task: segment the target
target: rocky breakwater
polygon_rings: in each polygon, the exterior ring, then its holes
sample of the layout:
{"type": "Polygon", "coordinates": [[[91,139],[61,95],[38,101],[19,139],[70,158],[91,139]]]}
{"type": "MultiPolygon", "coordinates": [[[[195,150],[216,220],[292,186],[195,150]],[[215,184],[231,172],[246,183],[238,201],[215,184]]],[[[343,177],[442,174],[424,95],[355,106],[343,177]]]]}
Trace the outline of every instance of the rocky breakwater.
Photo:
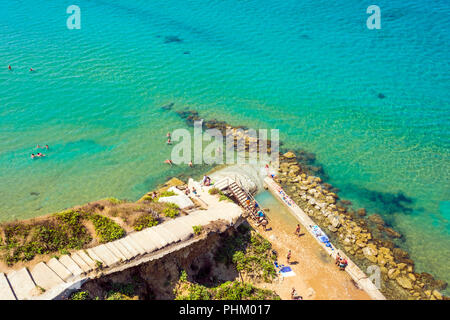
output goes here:
{"type": "Polygon", "coordinates": [[[290,151],[280,155],[279,174],[275,179],[289,195],[328,235],[351,259],[361,266],[367,267],[374,264],[379,267],[382,281],[380,290],[390,299],[425,299],[432,300],[449,299],[438,292],[446,288],[447,284],[443,281],[434,279],[432,275],[425,273],[416,273],[414,267],[414,261],[410,259],[408,253],[395,245],[392,240],[403,237],[398,232],[386,225],[381,216],[375,213],[367,217],[365,209],[354,210],[348,207],[351,203],[345,200],[340,200],[335,187],[323,182],[321,178],[310,174],[311,170],[300,161],[294,152],[290,151]]]}

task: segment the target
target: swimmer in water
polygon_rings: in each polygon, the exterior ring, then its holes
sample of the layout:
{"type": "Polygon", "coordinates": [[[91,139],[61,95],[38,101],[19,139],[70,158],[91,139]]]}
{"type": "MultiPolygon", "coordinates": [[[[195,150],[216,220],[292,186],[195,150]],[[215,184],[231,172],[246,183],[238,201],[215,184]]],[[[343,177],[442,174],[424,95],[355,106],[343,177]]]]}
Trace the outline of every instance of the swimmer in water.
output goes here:
{"type": "Polygon", "coordinates": [[[12,70],[12,68],[10,64],[8,67],[9,70],[12,70]]]}
{"type": "Polygon", "coordinates": [[[193,166],[193,165],[192,161],[190,161],[188,165],[190,165],[188,166],[192,168],[193,166]]]}
{"type": "Polygon", "coordinates": [[[164,161],[166,162],[165,163],[172,165],[173,164],[172,160],[168,159],[164,161]]]}
{"type": "Polygon", "coordinates": [[[172,144],[171,140],[172,139],[168,138],[167,143],[168,145],[172,144]]]}
{"type": "Polygon", "coordinates": [[[166,135],[166,137],[170,138],[171,136],[170,132],[169,131],[166,135]]]}
{"type": "Polygon", "coordinates": [[[32,68],[30,68],[30,72],[33,72],[35,70],[32,68]]]}
{"type": "Polygon", "coordinates": [[[38,149],[42,147],[38,144],[36,148],[38,149]]]}
{"type": "Polygon", "coordinates": [[[36,156],[35,157],[34,153],[31,154],[31,159],[34,159],[36,156]]]}
{"type": "Polygon", "coordinates": [[[49,146],[47,145],[44,147],[48,150],[49,150],[49,146]]]}
{"type": "Polygon", "coordinates": [[[41,153],[38,153],[37,156],[40,157],[45,157],[45,155],[41,153]]]}

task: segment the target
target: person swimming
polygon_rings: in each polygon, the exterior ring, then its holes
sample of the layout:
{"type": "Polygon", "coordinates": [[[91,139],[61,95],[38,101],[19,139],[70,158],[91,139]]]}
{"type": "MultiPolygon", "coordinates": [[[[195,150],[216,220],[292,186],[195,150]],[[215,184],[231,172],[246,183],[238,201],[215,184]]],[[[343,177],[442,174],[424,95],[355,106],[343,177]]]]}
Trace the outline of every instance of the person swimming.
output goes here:
{"type": "Polygon", "coordinates": [[[12,68],[10,64],[8,67],[9,70],[12,70],[12,68]]]}
{"type": "Polygon", "coordinates": [[[31,154],[31,159],[35,159],[36,155],[35,157],[34,153],[31,154]]]}
{"type": "Polygon", "coordinates": [[[29,71],[32,72],[36,71],[32,68],[31,67],[29,71]]]}
{"type": "Polygon", "coordinates": [[[171,137],[171,133],[169,131],[166,135],[166,137],[170,138],[171,137]]]}
{"type": "Polygon", "coordinates": [[[45,145],[45,147],[48,151],[49,150],[49,146],[47,145],[45,145]]]}
{"type": "Polygon", "coordinates": [[[172,139],[168,138],[167,143],[168,145],[172,144],[171,140],[172,139]]]}
{"type": "Polygon", "coordinates": [[[168,159],[163,162],[171,165],[173,165],[173,164],[172,160],[168,159]]]}
{"type": "Polygon", "coordinates": [[[192,161],[190,161],[188,165],[190,165],[188,166],[192,168],[193,166],[193,165],[192,161]]]}

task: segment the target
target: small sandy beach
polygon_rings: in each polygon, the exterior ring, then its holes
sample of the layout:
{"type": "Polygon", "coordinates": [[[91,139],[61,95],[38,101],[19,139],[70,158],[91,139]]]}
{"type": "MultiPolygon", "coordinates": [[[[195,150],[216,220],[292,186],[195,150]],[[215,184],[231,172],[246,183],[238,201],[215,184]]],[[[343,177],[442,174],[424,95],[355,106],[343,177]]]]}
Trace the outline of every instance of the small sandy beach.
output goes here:
{"type": "Polygon", "coordinates": [[[272,243],[274,249],[278,254],[278,263],[287,265],[286,257],[289,249],[292,253],[291,262],[289,265],[297,276],[284,278],[282,281],[276,281],[271,284],[264,284],[262,287],[276,291],[282,299],[291,299],[291,293],[293,286],[298,294],[302,296],[304,300],[371,300],[366,292],[356,287],[350,276],[345,272],[340,271],[338,267],[334,265],[334,262],[312,237],[311,235],[302,228],[300,237],[294,234],[298,221],[277,200],[267,193],[265,193],[257,198],[261,205],[265,209],[269,209],[266,213],[269,219],[269,224],[268,229],[265,233],[261,228],[254,227],[267,239],[272,243]]]}

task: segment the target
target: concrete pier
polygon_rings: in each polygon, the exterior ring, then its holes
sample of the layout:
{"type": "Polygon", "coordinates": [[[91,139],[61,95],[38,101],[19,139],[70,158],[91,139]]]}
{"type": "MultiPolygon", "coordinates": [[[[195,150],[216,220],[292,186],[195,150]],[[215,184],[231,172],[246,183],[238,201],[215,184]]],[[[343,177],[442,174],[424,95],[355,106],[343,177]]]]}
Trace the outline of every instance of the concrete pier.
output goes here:
{"type": "MultiPolygon", "coordinates": [[[[268,177],[263,181],[268,188],[268,189],[279,201],[283,203],[294,216],[312,236],[334,261],[338,250],[333,250],[332,248],[328,247],[315,236],[311,227],[317,225],[295,202],[282,196],[279,192],[283,189],[272,179],[268,177]]],[[[357,284],[363,290],[374,300],[387,300],[375,285],[361,269],[352,261],[347,257],[348,264],[345,270],[357,284]]],[[[335,249],[336,247],[332,244],[335,249]]]]}

